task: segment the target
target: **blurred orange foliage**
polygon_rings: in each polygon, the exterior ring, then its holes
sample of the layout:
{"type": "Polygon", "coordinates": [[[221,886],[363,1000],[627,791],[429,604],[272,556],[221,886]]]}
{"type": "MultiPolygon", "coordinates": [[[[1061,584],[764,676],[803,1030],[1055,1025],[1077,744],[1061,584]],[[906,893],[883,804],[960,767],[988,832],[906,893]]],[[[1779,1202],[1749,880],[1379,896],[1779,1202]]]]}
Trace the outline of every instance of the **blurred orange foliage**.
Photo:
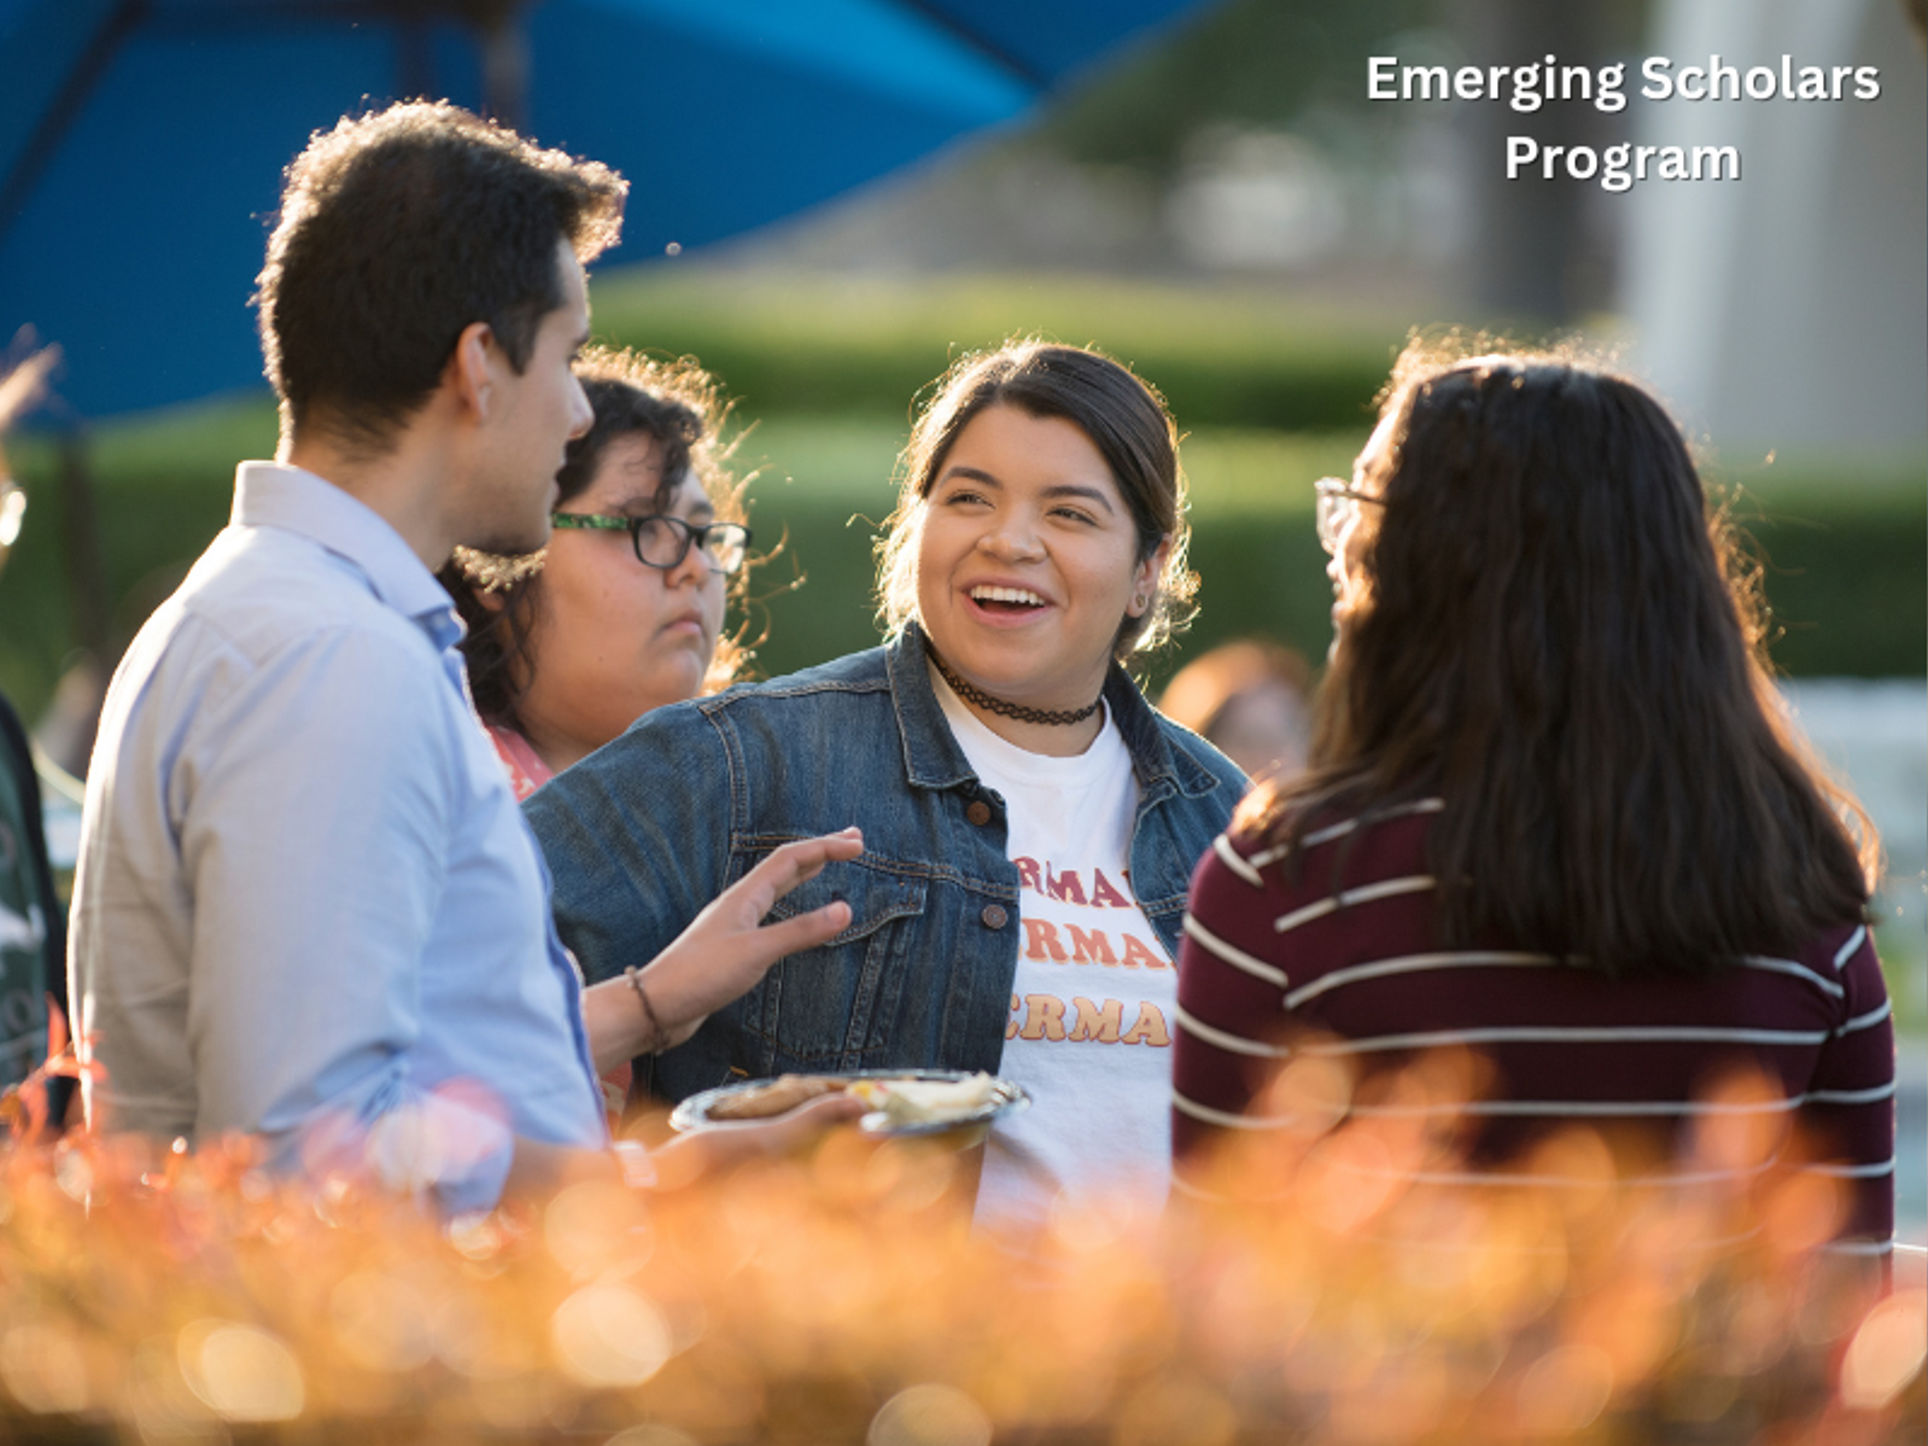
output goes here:
{"type": "MultiPolygon", "coordinates": [[[[82,1134],[0,1150],[0,1435],[94,1439],[449,1441],[566,1437],[624,1446],[865,1441],[870,1446],[985,1446],[992,1441],[1207,1446],[1282,1442],[1919,1442],[1924,1402],[1924,1301],[1919,1291],[1883,1293],[1875,1266],[1822,1253],[1836,1206],[1809,1178],[1766,1168],[1747,1189],[1711,1199],[1634,1186],[1608,1143],[1587,1132],[1555,1136],[1534,1156],[1564,1189],[1427,1184],[1399,1173],[1439,1163],[1439,1140],[1373,1119],[1337,1124],[1348,1083],[1300,1075],[1276,1086],[1308,1101],[1304,1136],[1227,1154],[1190,1177],[1221,1200],[1178,1196],[1160,1218],[1105,1208],[1059,1213],[1031,1236],[991,1238],[970,1225],[971,1158],[937,1140],[878,1141],[843,1127],[809,1152],[645,1196],[605,1182],[574,1184],[543,1203],[446,1223],[422,1205],[342,1178],[292,1182],[262,1173],[244,1141],[157,1158],[82,1134]]],[[[1387,1088],[1432,1098],[1464,1092],[1463,1070],[1448,1060],[1387,1088]]],[[[1713,1153],[1752,1149],[1756,1141],[1708,1141],[1713,1153]]]]}

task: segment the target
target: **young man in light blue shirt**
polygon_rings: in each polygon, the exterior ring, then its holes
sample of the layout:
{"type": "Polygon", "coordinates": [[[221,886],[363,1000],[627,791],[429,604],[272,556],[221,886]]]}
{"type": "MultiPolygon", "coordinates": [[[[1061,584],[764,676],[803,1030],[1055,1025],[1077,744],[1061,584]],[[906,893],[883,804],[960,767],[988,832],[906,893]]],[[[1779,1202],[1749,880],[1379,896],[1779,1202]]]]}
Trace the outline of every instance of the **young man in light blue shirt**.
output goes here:
{"type": "Polygon", "coordinates": [[[617,239],[625,184],[606,168],[547,151],[446,104],[406,104],[319,133],[291,167],[256,298],[268,374],[282,402],[278,459],[239,467],[232,520],[130,647],[109,690],[88,781],[69,961],[90,1118],[106,1127],[199,1145],[235,1131],[258,1137],[280,1167],[369,1169],[391,1184],[430,1190],[451,1212],[492,1205],[507,1186],[542,1187],[609,1159],[595,1067],[678,1039],[781,956],[846,926],[844,905],[760,929],[759,918],[790,884],[861,847],[854,837],[811,841],[729,894],[664,957],[584,1001],[549,918],[547,873],[468,701],[452,604],[432,575],[457,543],[509,554],[543,546],[565,444],[592,420],[570,363],[590,334],[583,265],[617,239]]]}

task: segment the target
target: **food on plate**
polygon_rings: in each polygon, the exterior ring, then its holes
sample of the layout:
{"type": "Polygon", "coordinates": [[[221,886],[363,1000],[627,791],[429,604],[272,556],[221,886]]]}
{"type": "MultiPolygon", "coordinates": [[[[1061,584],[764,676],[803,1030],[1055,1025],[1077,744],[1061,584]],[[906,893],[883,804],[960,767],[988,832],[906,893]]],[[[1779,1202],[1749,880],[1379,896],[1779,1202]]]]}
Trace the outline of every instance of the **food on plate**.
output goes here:
{"type": "Polygon", "coordinates": [[[852,1082],[848,1088],[872,1110],[881,1111],[891,1125],[906,1126],[934,1124],[967,1118],[1004,1098],[1002,1082],[987,1073],[981,1072],[961,1080],[901,1079],[863,1079],[852,1082]]]}
{"type": "Polygon", "coordinates": [[[875,1072],[851,1075],[786,1074],[773,1079],[722,1086],[687,1098],[670,1114],[670,1125],[679,1130],[775,1117],[824,1095],[847,1093],[859,1100],[868,1111],[859,1123],[871,1134],[940,1134],[965,1126],[987,1127],[992,1119],[1007,1110],[1029,1106],[1029,1097],[1021,1087],[982,1072],[969,1076],[939,1071],[875,1072]]]}
{"type": "Polygon", "coordinates": [[[780,1115],[812,1099],[828,1094],[844,1091],[852,1083],[847,1079],[832,1076],[785,1074],[769,1082],[730,1093],[714,1101],[708,1108],[707,1117],[713,1121],[760,1119],[780,1115]]]}

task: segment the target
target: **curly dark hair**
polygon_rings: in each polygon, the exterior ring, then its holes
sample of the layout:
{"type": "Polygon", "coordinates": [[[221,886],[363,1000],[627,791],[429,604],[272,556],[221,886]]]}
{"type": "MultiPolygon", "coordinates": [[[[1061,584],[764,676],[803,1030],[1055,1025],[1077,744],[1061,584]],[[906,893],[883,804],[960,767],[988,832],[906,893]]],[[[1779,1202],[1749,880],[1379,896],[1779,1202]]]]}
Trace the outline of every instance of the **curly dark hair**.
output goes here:
{"type": "Polygon", "coordinates": [[[539,148],[510,131],[445,102],[412,102],[340,121],[331,131],[317,132],[287,169],[279,214],[254,295],[267,374],[280,399],[285,430],[321,422],[345,444],[378,453],[434,390],[464,328],[486,322],[516,370],[527,364],[542,317],[562,304],[556,249],[565,240],[585,264],[619,239],[627,182],[603,165],[539,148]]]}
{"type": "MultiPolygon", "coordinates": [[[[558,478],[560,507],[590,487],[609,444],[626,435],[654,437],[663,450],[662,478],[654,504],[665,509],[686,474],[694,476],[722,521],[744,521],[743,495],[748,479],[737,479],[730,466],[734,443],[721,439],[730,409],[714,379],[691,358],[660,362],[630,351],[593,347],[574,366],[595,417],[589,430],[569,443],[558,478]]],[[[469,629],[462,646],[476,709],[485,721],[522,732],[518,703],[537,664],[531,638],[541,603],[541,553],[525,559],[504,559],[458,547],[455,557],[437,573],[469,629]],[[493,592],[501,601],[484,604],[483,592],[493,592]]],[[[717,691],[735,681],[752,656],[740,632],[720,640],[703,685],[705,692],[717,691]]],[[[741,600],[750,570],[746,567],[730,580],[730,598],[741,600]]]]}
{"type": "Polygon", "coordinates": [[[1793,729],[1767,669],[1758,570],[1749,568],[1724,510],[1710,507],[1685,440],[1660,404],[1633,380],[1565,353],[1463,354],[1455,344],[1413,344],[1401,359],[1381,405],[1387,441],[1358,484],[1382,503],[1363,507],[1345,549],[1359,600],[1342,628],[1317,699],[1310,773],[1249,798],[1240,822],[1293,849],[1325,810],[1364,811],[1436,794],[1446,806],[1429,838],[1447,948],[1489,936],[1611,973],[1699,975],[1747,954],[1788,954],[1821,930],[1864,915],[1876,853],[1873,831],[1860,807],[1825,776],[1793,729]]]}

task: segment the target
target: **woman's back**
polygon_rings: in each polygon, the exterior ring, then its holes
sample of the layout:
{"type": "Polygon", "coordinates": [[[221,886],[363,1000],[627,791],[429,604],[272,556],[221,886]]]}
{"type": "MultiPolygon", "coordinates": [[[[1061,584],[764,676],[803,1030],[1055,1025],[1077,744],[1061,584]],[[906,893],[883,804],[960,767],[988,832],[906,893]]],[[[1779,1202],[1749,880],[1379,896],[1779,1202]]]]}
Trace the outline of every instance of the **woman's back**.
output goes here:
{"type": "MultiPolygon", "coordinates": [[[[1855,1189],[1853,1231],[1886,1238],[1892,1212],[1892,1037],[1885,989],[1863,924],[1869,879],[1843,818],[1860,810],[1816,770],[1784,717],[1764,666],[1757,600],[1676,428],[1653,398],[1625,378],[1544,354],[1439,360],[1415,349],[1402,359],[1352,481],[1319,483],[1321,534],[1333,556],[1335,642],[1319,698],[1310,772],[1259,794],[1196,876],[1182,977],[1178,1112],[1189,1139],[1251,1106],[1262,1060],[1285,1055],[1284,1035],[1318,1030],[1331,1038],[1289,1050],[1347,1060],[1371,1074],[1431,1047],[1476,1052],[1483,1064],[1428,1110],[1467,1112],[1458,1143],[1489,1166],[1564,1123],[1637,1139],[1666,1173],[1710,1171],[1663,1157],[1722,1135],[1722,1121],[1799,1122],[1855,1189]]],[[[1393,1108],[1358,1096],[1355,1113],[1393,1108]]]]}
{"type": "Polygon", "coordinates": [[[1789,957],[1751,956],[1725,967],[1615,978],[1490,935],[1441,949],[1437,894],[1427,861],[1429,835],[1442,816],[1431,798],[1372,819],[1320,817],[1288,866],[1264,840],[1223,841],[1198,872],[1180,970],[1181,1046],[1176,1060],[1174,1138],[1181,1155],[1208,1143],[1225,1115],[1245,1117],[1248,1130],[1280,1104],[1254,1100],[1270,1059],[1244,1052],[1254,1044],[1340,1062],[1361,1081],[1350,1109],[1355,1118],[1419,1116],[1449,1132],[1461,1157],[1396,1168],[1409,1177],[1456,1178],[1463,1162],[1492,1177],[1550,1182],[1532,1147],[1578,1122],[1646,1157],[1636,1177],[1743,1186],[1765,1159],[1698,1148],[1726,1127],[1769,1123],[1769,1138],[1791,1124],[1851,1195],[1847,1234],[1884,1241],[1892,1230],[1893,1040],[1888,1001],[1868,929],[1851,921],[1817,934],[1789,957]],[[1436,1051],[1463,1052],[1469,1059],[1427,1078],[1458,1083],[1421,1101],[1376,1097],[1402,1067],[1436,1051]]]}

